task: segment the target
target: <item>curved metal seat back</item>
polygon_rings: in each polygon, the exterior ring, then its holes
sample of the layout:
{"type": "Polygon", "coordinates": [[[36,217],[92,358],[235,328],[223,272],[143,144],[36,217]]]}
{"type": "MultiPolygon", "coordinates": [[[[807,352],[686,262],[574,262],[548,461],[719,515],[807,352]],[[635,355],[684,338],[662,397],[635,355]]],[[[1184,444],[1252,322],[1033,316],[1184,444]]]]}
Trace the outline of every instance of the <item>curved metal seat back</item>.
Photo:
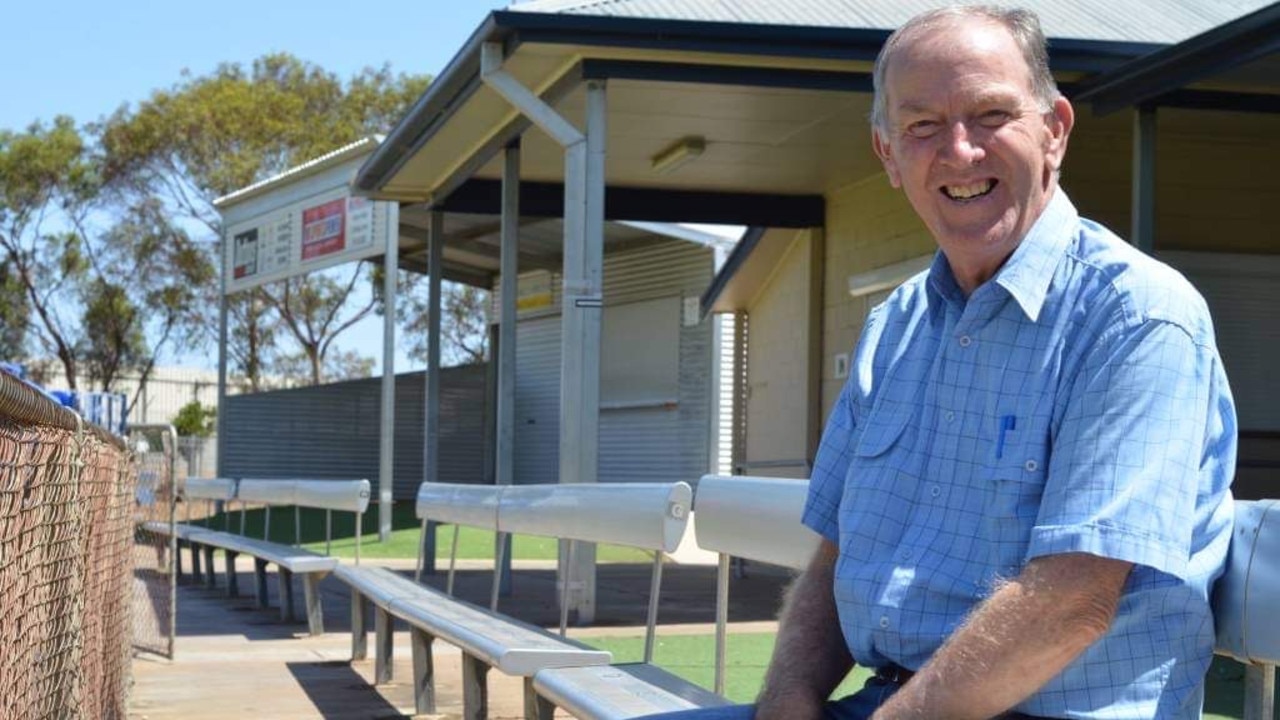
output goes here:
{"type": "Polygon", "coordinates": [[[1280,664],[1280,623],[1275,614],[1280,607],[1280,500],[1269,499],[1262,501],[1235,501],[1235,523],[1225,572],[1216,585],[1213,600],[1215,623],[1217,631],[1216,651],[1244,662],[1280,664]]]}
{"type": "Polygon", "coordinates": [[[613,483],[518,485],[505,487],[498,506],[498,530],[507,532],[613,544],[670,552],[677,548],[687,526],[693,490],[684,482],[667,483],[613,483]]]}
{"type": "Polygon", "coordinates": [[[800,519],[808,489],[808,481],[778,478],[706,475],[699,482],[695,510],[695,532],[699,548],[737,557],[804,570],[818,545],[821,537],[800,523],[800,519]]]}

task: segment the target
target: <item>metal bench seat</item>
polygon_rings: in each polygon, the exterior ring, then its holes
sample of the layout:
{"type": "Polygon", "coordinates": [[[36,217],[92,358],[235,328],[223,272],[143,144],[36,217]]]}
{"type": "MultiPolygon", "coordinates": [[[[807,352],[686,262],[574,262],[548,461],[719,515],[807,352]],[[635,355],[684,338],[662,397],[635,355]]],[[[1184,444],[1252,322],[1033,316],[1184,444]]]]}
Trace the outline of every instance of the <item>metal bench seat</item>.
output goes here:
{"type": "Polygon", "coordinates": [[[426,588],[410,578],[398,574],[389,568],[381,567],[339,565],[334,572],[334,576],[351,587],[351,598],[352,660],[361,660],[367,658],[367,646],[366,605],[371,602],[374,607],[375,651],[375,685],[390,682],[392,678],[392,658],[394,641],[391,617],[389,613],[390,602],[397,599],[427,599],[431,597],[426,588]]]}
{"type": "Polygon", "coordinates": [[[407,621],[411,629],[414,671],[415,704],[418,713],[435,713],[433,666],[431,648],[434,640],[439,638],[462,650],[463,691],[464,699],[463,717],[469,720],[482,720],[487,717],[487,673],[491,666],[506,674],[525,678],[526,715],[532,715],[535,701],[531,677],[539,671],[550,668],[608,664],[613,659],[610,653],[457,599],[432,588],[423,588],[427,596],[394,598],[390,603],[389,614],[407,621]]]}
{"type": "Polygon", "coordinates": [[[323,577],[339,566],[339,559],[295,547],[214,530],[190,533],[187,542],[204,548],[209,585],[213,584],[213,550],[218,547],[224,551],[226,564],[227,594],[233,596],[238,594],[235,558],[242,553],[253,557],[255,568],[255,597],[259,608],[269,607],[266,572],[266,565],[273,564],[277,565],[281,620],[293,623],[296,619],[293,598],[292,577],[295,572],[303,576],[304,596],[310,635],[319,635],[324,633],[322,604],[319,583],[323,577]]]}
{"type": "Polygon", "coordinates": [[[332,572],[339,564],[338,559],[308,550],[278,543],[217,531],[207,531],[190,534],[188,540],[206,546],[213,546],[232,552],[250,555],[294,572],[303,573],[332,572]]]}
{"type": "Polygon", "coordinates": [[[548,669],[535,674],[533,685],[539,697],[538,720],[551,720],[557,705],[578,718],[593,718],[599,720],[624,720],[660,713],[733,704],[726,699],[659,667],[646,663],[629,663],[617,665],[548,669]]]}

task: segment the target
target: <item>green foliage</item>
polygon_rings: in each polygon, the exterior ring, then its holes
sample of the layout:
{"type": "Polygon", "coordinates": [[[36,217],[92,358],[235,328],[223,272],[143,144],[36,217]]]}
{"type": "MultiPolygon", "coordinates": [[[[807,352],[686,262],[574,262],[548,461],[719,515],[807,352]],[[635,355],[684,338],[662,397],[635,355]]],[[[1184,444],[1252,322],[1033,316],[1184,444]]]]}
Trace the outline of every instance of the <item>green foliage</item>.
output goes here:
{"type": "Polygon", "coordinates": [[[59,116],[48,126],[37,122],[22,132],[0,130],[0,263],[5,275],[0,283],[6,304],[15,303],[3,313],[5,341],[12,356],[23,355],[28,341],[33,339],[43,353],[57,357],[70,387],[76,386],[77,349],[85,330],[74,320],[76,307],[67,307],[66,298],[77,296],[88,275],[84,223],[100,193],[98,165],[85,138],[69,117],[59,116]]]}
{"type": "Polygon", "coordinates": [[[180,408],[178,412],[171,421],[176,431],[179,436],[209,437],[216,429],[217,408],[204,405],[197,400],[192,400],[180,408]]]}
{"type": "MultiPolygon", "coordinates": [[[[105,177],[123,197],[159,197],[170,214],[201,223],[209,232],[201,250],[213,259],[221,226],[213,200],[374,133],[387,132],[426,88],[430,78],[391,73],[388,68],[366,69],[345,82],[335,75],[286,53],[262,56],[249,67],[225,63],[206,76],[185,75],[175,86],[157,91],[135,108],[123,107],[100,125],[105,177]]],[[[259,389],[264,374],[302,371],[311,382],[320,382],[332,364],[327,357],[332,340],[370,311],[366,308],[343,309],[355,285],[327,272],[294,279],[228,297],[230,319],[229,352],[234,368],[244,375],[253,389],[259,389]],[[296,362],[300,353],[307,362],[296,362]]],[[[203,288],[204,308],[217,308],[217,290],[210,285],[203,288]]],[[[337,367],[350,369],[354,364],[342,358],[337,367]]]]}

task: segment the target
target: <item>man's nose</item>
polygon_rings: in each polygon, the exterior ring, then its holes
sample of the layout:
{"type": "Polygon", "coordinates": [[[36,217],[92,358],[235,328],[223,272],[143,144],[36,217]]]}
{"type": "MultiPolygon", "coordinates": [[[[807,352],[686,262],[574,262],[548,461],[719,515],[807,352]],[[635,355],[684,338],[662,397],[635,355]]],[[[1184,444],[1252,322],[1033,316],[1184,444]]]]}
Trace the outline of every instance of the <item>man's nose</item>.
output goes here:
{"type": "Polygon", "coordinates": [[[985,156],[985,151],[978,138],[965,123],[959,121],[950,124],[944,132],[942,137],[943,147],[941,152],[944,161],[958,167],[968,167],[979,163],[985,156]]]}

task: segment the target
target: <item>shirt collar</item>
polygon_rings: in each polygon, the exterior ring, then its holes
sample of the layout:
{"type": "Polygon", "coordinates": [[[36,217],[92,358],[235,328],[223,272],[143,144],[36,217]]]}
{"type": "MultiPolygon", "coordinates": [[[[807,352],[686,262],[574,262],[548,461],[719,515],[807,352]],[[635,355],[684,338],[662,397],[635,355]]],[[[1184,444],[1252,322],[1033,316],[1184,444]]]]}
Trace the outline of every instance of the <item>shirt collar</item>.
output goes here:
{"type": "MultiPolygon", "coordinates": [[[[1035,323],[1043,306],[1055,271],[1073,234],[1073,230],[1078,221],[1078,213],[1063,189],[1056,186],[1050,201],[1025,237],[992,280],[1012,296],[1029,319],[1035,323]]],[[[963,305],[966,301],[964,294],[955,280],[944,254],[938,251],[929,271],[928,288],[943,299],[963,305]]]]}
{"type": "Polygon", "coordinates": [[[1061,187],[1056,187],[1049,202],[1024,239],[993,280],[1011,295],[1031,321],[1037,321],[1055,272],[1072,237],[1078,221],[1077,211],[1061,187]]]}

